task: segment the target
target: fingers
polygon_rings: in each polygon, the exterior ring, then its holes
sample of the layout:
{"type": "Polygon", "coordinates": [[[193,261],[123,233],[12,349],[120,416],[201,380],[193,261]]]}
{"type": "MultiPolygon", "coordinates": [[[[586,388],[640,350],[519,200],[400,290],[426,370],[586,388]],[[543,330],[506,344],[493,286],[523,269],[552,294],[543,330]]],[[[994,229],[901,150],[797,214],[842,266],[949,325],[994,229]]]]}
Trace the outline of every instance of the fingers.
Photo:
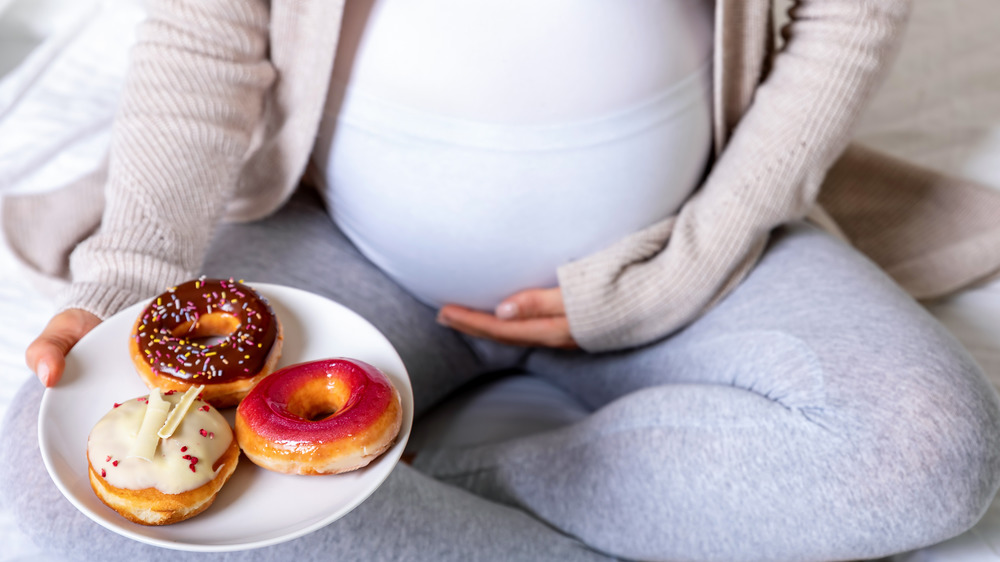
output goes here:
{"type": "Polygon", "coordinates": [[[568,321],[564,316],[556,316],[536,318],[506,320],[500,319],[491,314],[452,305],[447,305],[440,310],[438,318],[439,322],[447,326],[472,336],[492,339],[509,345],[538,346],[560,348],[575,348],[576,344],[570,333],[568,321]]]}
{"type": "Polygon", "coordinates": [[[495,310],[495,316],[502,320],[522,319],[565,316],[564,302],[559,288],[551,289],[531,289],[520,292],[504,300],[495,310]]]}
{"type": "Polygon", "coordinates": [[[26,362],[43,384],[48,387],[54,386],[62,376],[65,366],[65,357],[73,346],[87,333],[100,323],[100,319],[92,313],[78,309],[69,309],[55,315],[39,335],[28,347],[25,354],[26,362]]]}
{"type": "Polygon", "coordinates": [[[438,318],[440,323],[472,336],[487,338],[514,345],[572,348],[578,347],[571,334],[560,288],[532,289],[520,292],[504,300],[492,314],[452,305],[447,305],[440,310],[438,318]]]}

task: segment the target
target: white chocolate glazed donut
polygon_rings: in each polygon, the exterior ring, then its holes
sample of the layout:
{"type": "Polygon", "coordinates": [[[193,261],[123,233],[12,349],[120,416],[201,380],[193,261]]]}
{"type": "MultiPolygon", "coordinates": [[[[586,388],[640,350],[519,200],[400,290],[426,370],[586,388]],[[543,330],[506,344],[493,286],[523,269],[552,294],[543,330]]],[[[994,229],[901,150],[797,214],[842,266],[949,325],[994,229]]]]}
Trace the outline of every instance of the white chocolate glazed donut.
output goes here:
{"type": "MultiPolygon", "coordinates": [[[[158,440],[150,460],[131,456],[150,398],[145,396],[116,404],[93,428],[89,436],[87,452],[91,487],[104,503],[132,522],[148,525],[170,524],[192,517],[209,507],[219,490],[234,471],[238,461],[239,449],[229,424],[219,412],[201,399],[195,399],[169,438],[152,437],[158,440]]],[[[169,391],[161,397],[174,408],[181,401],[182,393],[169,391]]]]}

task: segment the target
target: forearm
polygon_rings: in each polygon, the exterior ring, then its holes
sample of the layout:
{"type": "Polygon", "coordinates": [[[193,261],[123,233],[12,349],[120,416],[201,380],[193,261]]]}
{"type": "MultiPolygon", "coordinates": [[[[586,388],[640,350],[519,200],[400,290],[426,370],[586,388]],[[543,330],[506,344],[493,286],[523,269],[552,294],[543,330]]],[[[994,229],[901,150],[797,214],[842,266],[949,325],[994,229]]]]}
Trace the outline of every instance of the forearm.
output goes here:
{"type": "Polygon", "coordinates": [[[560,278],[573,335],[583,348],[593,351],[616,349],[647,343],[685,326],[738,284],[761,253],[769,233],[775,226],[804,217],[813,205],[826,170],[848,142],[851,129],[864,104],[881,79],[901,36],[910,4],[904,0],[877,2],[812,0],[798,3],[786,32],[787,45],[776,57],[770,74],[755,92],[753,101],[700,190],[683,207],[677,217],[633,236],[608,250],[560,268],[560,278]]]}
{"type": "Polygon", "coordinates": [[[256,0],[239,2],[223,1],[164,0],[152,3],[148,20],[140,28],[114,128],[101,228],[73,252],[71,263],[73,284],[64,297],[64,306],[81,308],[102,317],[196,273],[213,230],[237,181],[238,173],[262,111],[264,95],[275,76],[266,58],[268,16],[266,3],[256,0]]]}

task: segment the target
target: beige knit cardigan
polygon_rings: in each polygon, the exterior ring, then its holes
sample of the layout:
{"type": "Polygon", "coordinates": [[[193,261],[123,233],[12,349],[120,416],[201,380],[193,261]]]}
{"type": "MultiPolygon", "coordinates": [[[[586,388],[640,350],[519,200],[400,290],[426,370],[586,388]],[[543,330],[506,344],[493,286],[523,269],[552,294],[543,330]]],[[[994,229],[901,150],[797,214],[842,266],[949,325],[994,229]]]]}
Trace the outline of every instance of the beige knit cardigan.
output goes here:
{"type": "MultiPolygon", "coordinates": [[[[918,298],[943,295],[996,272],[1000,264],[1000,196],[981,187],[935,175],[858,147],[847,147],[851,126],[880,80],[900,38],[910,8],[907,0],[801,0],[793,6],[781,49],[775,51],[771,0],[717,0],[714,69],[715,161],[707,178],[677,215],[638,232],[600,252],[559,268],[558,274],[573,335],[587,351],[613,350],[650,342],[685,326],[734,288],[758,260],[773,227],[809,215],[833,231],[842,232],[918,298]]],[[[13,251],[42,284],[64,285],[64,306],[84,308],[104,317],[197,273],[218,220],[254,220],[273,212],[290,196],[306,170],[331,74],[344,2],[320,0],[156,0],[140,32],[114,130],[107,167],[60,192],[8,199],[3,206],[2,230],[13,251]]]]}

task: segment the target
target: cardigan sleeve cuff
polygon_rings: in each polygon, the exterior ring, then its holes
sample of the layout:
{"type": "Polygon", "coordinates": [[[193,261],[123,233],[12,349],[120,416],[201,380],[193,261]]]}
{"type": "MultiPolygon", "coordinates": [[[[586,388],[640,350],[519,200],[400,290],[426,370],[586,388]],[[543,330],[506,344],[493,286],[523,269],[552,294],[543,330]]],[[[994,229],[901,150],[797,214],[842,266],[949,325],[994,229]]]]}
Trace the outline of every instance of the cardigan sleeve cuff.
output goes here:
{"type": "Polygon", "coordinates": [[[703,314],[733,290],[753,268],[766,247],[767,237],[763,236],[734,259],[710,259],[699,263],[690,261],[688,274],[675,271],[670,273],[671,268],[649,267],[623,268],[612,252],[605,252],[563,266],[557,271],[571,333],[580,348],[592,353],[614,351],[648,344],[680,330],[703,314]]]}
{"type": "Polygon", "coordinates": [[[148,295],[140,295],[132,291],[122,288],[94,283],[74,283],[69,286],[62,296],[59,311],[70,309],[82,309],[98,316],[101,320],[105,320],[121,310],[137,302],[148,295]]]}
{"type": "Polygon", "coordinates": [[[103,320],[125,308],[143,299],[150,298],[171,286],[196,275],[193,270],[152,255],[115,249],[115,245],[101,246],[107,241],[103,235],[98,234],[80,245],[70,259],[74,280],[63,292],[60,301],[60,310],[71,308],[83,309],[94,314],[103,320]]]}

